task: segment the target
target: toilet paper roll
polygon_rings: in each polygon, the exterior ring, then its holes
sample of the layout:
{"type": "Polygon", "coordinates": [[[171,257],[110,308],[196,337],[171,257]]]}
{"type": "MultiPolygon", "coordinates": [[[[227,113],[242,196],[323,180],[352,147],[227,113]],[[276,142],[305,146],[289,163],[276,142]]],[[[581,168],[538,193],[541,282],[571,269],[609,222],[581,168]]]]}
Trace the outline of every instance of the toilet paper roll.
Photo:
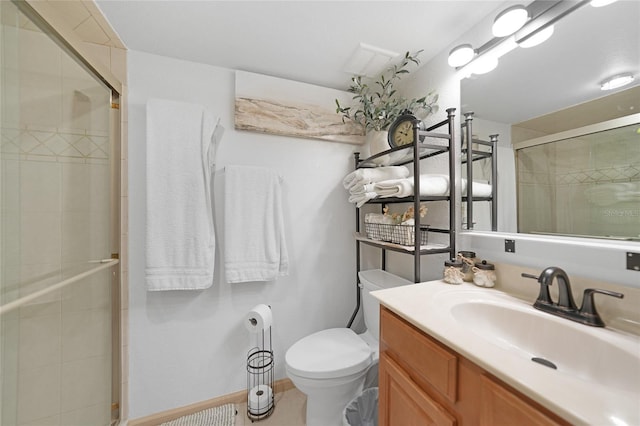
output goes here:
{"type": "Polygon", "coordinates": [[[252,308],[247,314],[245,320],[245,324],[247,329],[252,333],[257,333],[269,328],[272,324],[272,312],[269,306],[263,304],[259,304],[252,308]]]}
{"type": "Polygon", "coordinates": [[[263,384],[254,387],[250,390],[248,400],[248,407],[249,411],[253,414],[263,414],[267,412],[271,407],[272,399],[273,396],[271,387],[267,385],[263,384]]]}

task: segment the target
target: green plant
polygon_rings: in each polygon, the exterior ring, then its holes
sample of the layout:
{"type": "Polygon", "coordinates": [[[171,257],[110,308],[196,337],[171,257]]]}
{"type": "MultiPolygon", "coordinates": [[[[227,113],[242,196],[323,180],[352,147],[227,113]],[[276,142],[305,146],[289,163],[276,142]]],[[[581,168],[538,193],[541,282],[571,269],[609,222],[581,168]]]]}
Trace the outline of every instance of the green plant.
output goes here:
{"type": "Polygon", "coordinates": [[[412,54],[408,51],[400,63],[393,65],[386,70],[370,85],[365,82],[362,76],[352,76],[352,85],[348,88],[349,93],[354,93],[353,100],[357,101],[358,107],[342,106],[336,98],[336,113],[342,114],[342,121],[351,120],[363,126],[366,131],[375,130],[387,130],[398,116],[407,111],[423,118],[438,111],[438,95],[432,91],[423,97],[409,99],[396,95],[394,84],[398,82],[404,74],[408,74],[410,64],[419,65],[418,55],[423,51],[421,50],[412,54]]]}

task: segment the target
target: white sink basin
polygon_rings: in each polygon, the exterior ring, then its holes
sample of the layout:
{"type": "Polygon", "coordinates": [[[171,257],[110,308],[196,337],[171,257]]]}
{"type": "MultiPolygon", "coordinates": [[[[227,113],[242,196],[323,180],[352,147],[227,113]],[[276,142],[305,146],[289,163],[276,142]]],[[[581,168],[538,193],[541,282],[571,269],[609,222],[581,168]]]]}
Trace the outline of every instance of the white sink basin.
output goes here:
{"type": "Polygon", "coordinates": [[[610,330],[587,326],[566,320],[518,303],[488,298],[477,299],[469,301],[462,301],[451,306],[451,315],[466,328],[489,342],[521,357],[531,360],[535,358],[540,363],[549,362],[548,368],[555,366],[558,374],[570,375],[592,384],[629,392],[640,392],[640,345],[638,341],[610,330]]]}
{"type": "Polygon", "coordinates": [[[572,423],[578,425],[610,424],[624,426],[640,426],[640,337],[612,329],[588,326],[552,315],[533,308],[533,301],[523,301],[497,290],[481,288],[467,283],[454,287],[439,280],[373,292],[380,302],[444,344],[572,423]],[[532,357],[548,361],[548,365],[532,361],[532,357]]]}

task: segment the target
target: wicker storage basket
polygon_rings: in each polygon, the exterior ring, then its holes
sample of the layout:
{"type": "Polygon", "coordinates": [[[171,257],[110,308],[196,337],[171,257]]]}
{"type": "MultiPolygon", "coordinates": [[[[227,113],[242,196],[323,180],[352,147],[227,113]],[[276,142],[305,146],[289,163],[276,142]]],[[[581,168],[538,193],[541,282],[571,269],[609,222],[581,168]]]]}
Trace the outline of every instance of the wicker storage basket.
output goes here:
{"type": "MultiPolygon", "coordinates": [[[[415,243],[415,225],[396,225],[365,222],[365,230],[367,237],[373,240],[382,241],[408,246],[413,246],[415,243]]],[[[421,225],[420,240],[420,245],[428,245],[428,225],[421,225]]]]}

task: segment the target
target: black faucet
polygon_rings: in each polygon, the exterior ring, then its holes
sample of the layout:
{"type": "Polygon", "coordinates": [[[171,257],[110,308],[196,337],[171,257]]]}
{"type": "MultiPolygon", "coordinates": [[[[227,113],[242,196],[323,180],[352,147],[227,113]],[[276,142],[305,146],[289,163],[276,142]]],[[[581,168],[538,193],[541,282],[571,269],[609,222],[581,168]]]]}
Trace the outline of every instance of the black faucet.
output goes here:
{"type": "Polygon", "coordinates": [[[595,293],[603,294],[619,298],[624,298],[623,294],[611,291],[596,289],[586,289],[583,296],[582,307],[578,309],[573,298],[569,278],[565,271],[558,267],[548,267],[538,276],[525,273],[520,274],[522,277],[535,279],[540,283],[540,292],[536,300],[533,305],[536,309],[574,321],[587,325],[602,327],[606,326],[596,310],[593,297],[595,293]],[[551,298],[548,287],[552,285],[554,277],[558,283],[559,297],[558,303],[554,303],[551,298]]]}

